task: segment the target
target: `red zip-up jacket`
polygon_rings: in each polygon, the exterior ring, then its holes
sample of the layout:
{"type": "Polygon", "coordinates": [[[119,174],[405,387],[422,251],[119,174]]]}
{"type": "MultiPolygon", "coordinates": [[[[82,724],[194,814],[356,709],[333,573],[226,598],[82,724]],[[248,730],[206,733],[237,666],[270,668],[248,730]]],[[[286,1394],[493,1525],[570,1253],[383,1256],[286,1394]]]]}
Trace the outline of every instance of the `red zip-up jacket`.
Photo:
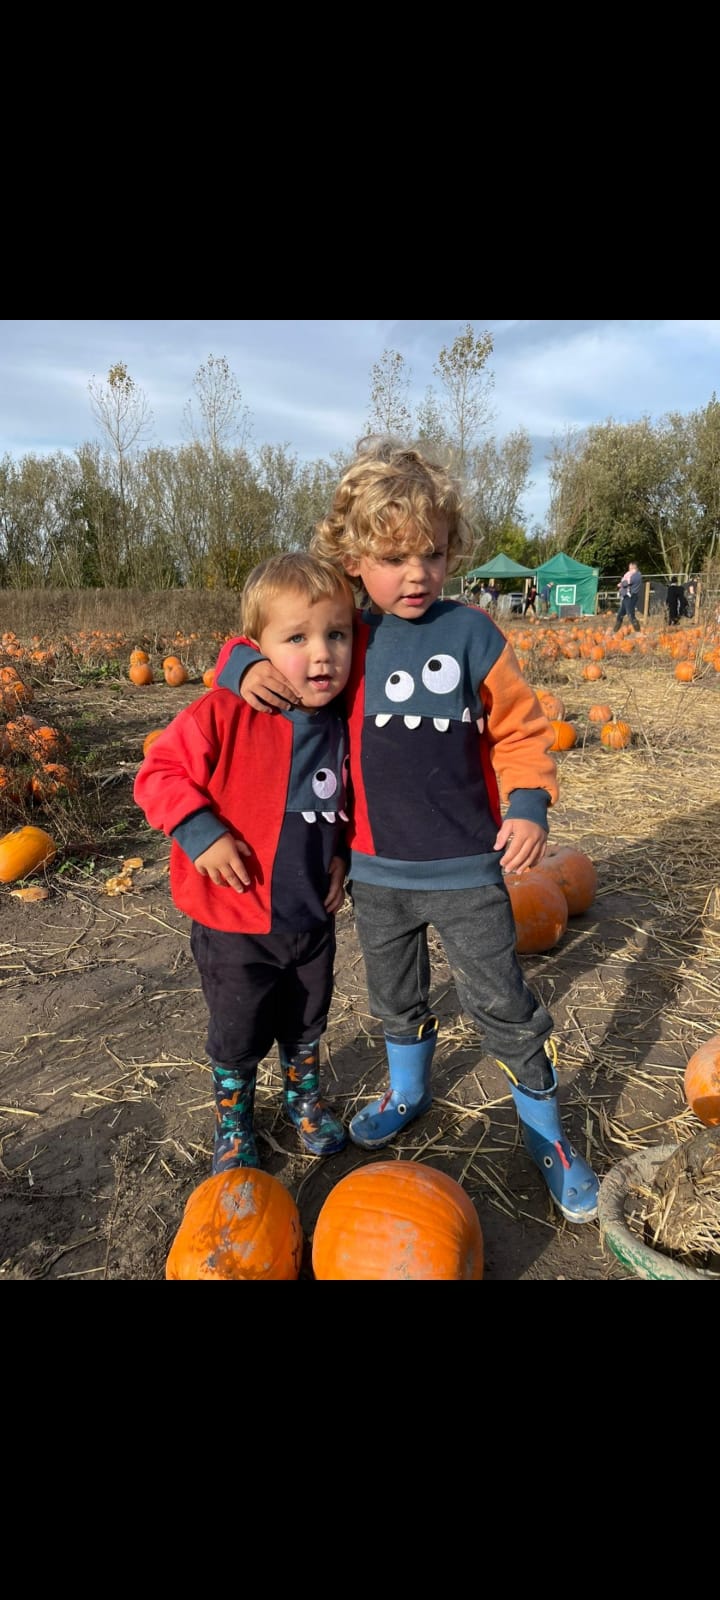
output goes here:
{"type": "Polygon", "coordinates": [[[281,834],[289,810],[307,826],[340,826],[344,796],[344,771],[333,772],[336,764],[343,768],[345,727],[343,715],[331,705],[311,719],[295,711],[273,717],[257,712],[226,689],[212,689],[180,713],[151,746],[135,779],[134,797],[151,826],[168,834],[202,812],[208,843],[226,831],[246,841],[253,854],[243,859],[253,881],[242,894],[201,874],[176,838],[171,842],[170,884],[173,901],[179,909],[207,927],[235,933],[270,933],[273,924],[272,875],[281,834]],[[299,775],[293,765],[293,749],[317,751],[319,741],[322,784],[314,785],[306,762],[299,775]],[[332,799],[326,798],[331,770],[336,784],[332,799]]]}

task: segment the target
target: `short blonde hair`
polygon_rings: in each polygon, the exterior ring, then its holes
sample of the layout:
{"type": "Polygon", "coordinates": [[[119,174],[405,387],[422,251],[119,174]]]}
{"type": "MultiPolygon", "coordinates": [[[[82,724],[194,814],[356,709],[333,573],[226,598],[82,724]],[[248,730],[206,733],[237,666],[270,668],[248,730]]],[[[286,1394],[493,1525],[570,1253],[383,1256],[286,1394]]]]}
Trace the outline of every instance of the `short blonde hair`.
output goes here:
{"type": "Polygon", "coordinates": [[[385,553],[392,539],[403,552],[425,554],[435,547],[435,520],[441,516],[448,522],[448,575],[458,569],[472,546],[472,531],[465,515],[460,487],[443,464],[432,460],[417,448],[391,436],[369,436],[359,442],[356,456],[337,487],[329,515],[317,524],[311,544],[313,553],[339,564],[385,553]],[[413,525],[413,534],[402,537],[409,524],[413,525]]]}
{"type": "Polygon", "coordinates": [[[348,578],[337,566],[321,559],[317,555],[305,552],[295,552],[271,556],[256,566],[249,575],[242,591],[241,606],[242,628],[245,635],[257,640],[266,624],[271,605],[280,595],[289,591],[297,593],[311,605],[323,599],[339,595],[346,598],[351,612],[355,605],[353,588],[348,578]]]}

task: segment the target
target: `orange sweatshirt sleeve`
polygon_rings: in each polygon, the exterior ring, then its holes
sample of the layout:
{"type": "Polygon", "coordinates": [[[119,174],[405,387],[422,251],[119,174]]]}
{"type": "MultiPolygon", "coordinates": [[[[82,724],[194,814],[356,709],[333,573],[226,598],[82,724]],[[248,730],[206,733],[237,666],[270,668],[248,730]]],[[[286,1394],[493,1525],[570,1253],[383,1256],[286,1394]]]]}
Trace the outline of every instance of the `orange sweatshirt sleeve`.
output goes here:
{"type": "Polygon", "coordinates": [[[524,677],[512,647],[507,642],[500,655],[485,677],[480,692],[484,708],[491,759],[502,801],[507,804],[514,790],[546,790],[553,805],[559,797],[556,763],[549,750],[554,740],[553,729],[541,709],[537,696],[524,677]]]}

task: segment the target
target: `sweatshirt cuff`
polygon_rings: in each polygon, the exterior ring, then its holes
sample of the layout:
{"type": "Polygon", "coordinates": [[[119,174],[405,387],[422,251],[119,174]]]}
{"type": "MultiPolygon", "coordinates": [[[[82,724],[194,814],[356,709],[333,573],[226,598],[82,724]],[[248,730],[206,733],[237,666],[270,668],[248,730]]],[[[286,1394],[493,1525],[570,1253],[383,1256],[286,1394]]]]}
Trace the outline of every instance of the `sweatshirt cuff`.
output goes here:
{"type": "Polygon", "coordinates": [[[216,681],[216,687],[226,688],[238,695],[242,677],[248,668],[260,661],[269,659],[251,646],[241,645],[235,645],[230,653],[229,657],[216,681]]]}
{"type": "Polygon", "coordinates": [[[192,862],[228,830],[210,808],[198,810],[182,821],[171,832],[170,837],[177,842],[192,862]]]}
{"type": "Polygon", "coordinates": [[[545,789],[523,789],[519,788],[512,791],[505,816],[505,820],[514,818],[534,822],[549,831],[547,812],[550,802],[550,795],[545,789]]]}

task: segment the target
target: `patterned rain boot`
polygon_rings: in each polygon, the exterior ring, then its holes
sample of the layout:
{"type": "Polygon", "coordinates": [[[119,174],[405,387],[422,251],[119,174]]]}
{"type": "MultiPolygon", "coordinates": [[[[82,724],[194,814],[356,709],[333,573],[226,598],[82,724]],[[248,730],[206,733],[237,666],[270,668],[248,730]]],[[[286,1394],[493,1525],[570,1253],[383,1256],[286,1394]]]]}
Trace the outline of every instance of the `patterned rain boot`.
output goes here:
{"type": "Polygon", "coordinates": [[[284,1107],[291,1122],[297,1128],[303,1148],[313,1155],[326,1156],[340,1152],[347,1144],[347,1134],[343,1123],[322,1098],[319,1091],[319,1040],[303,1046],[279,1044],[278,1048],[284,1081],[284,1107]]]}
{"type": "Polygon", "coordinates": [[[388,1144],[416,1118],[428,1110],[432,1102],[430,1087],[430,1071],[437,1039],[438,1019],[432,1015],[421,1024],[416,1037],[410,1038],[385,1034],[389,1068],[390,1086],[380,1098],[356,1114],[349,1126],[350,1139],[358,1146],[368,1149],[376,1149],[388,1144]]]}
{"type": "Polygon", "coordinates": [[[599,1182],[592,1169],[570,1144],[561,1126],[557,1102],[558,1085],[555,1065],[557,1057],[555,1047],[551,1042],[548,1054],[550,1064],[551,1085],[543,1089],[531,1089],[520,1085],[508,1067],[502,1062],[498,1063],[509,1079],[513,1098],[517,1110],[523,1143],[542,1175],[555,1204],[566,1220],[575,1223],[591,1222],[597,1217],[599,1182]]]}
{"type": "Polygon", "coordinates": [[[213,1062],[212,1067],[216,1109],[216,1123],[212,1164],[212,1175],[240,1167],[259,1167],[260,1163],[253,1130],[253,1122],[256,1079],[256,1068],[244,1071],[213,1062]]]}

